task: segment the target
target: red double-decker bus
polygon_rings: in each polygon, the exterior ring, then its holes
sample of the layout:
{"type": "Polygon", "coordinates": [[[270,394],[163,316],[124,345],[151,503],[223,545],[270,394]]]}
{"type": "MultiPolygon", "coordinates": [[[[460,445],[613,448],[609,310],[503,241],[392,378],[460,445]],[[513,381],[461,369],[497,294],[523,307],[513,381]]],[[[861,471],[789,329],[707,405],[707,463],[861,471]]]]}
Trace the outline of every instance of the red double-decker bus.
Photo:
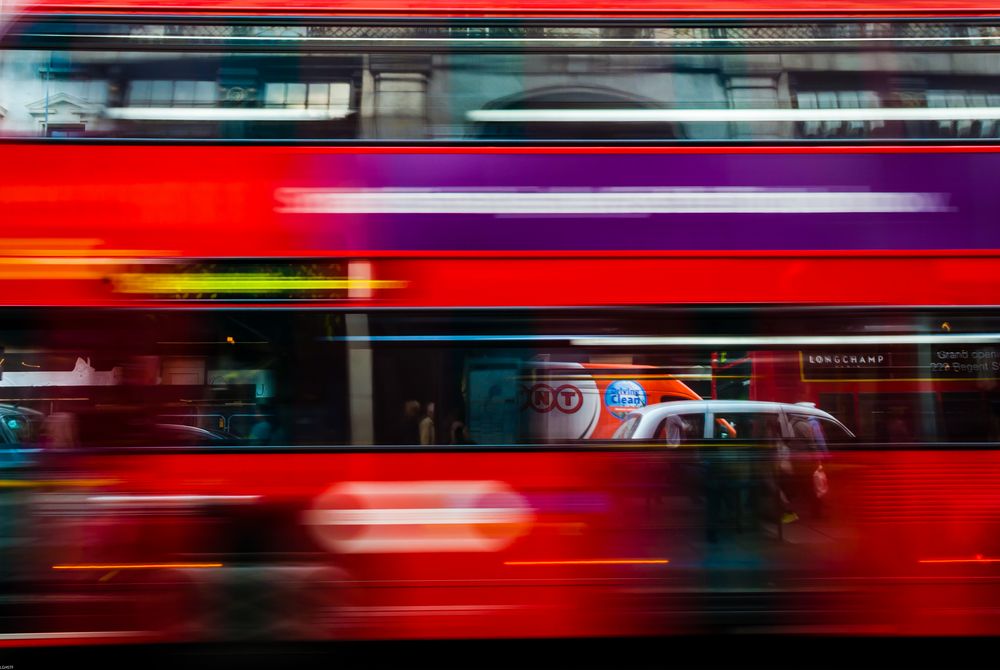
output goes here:
{"type": "Polygon", "coordinates": [[[907,634],[996,632],[992,589],[968,590],[993,579],[997,555],[996,358],[1000,234],[993,222],[1000,129],[1000,16],[984,2],[681,3],[429,2],[95,2],[5,4],[0,59],[0,205],[0,322],[5,486],[14,510],[6,587],[24,596],[1,614],[0,645],[204,640],[240,636],[302,639],[677,634],[753,629],[907,634]],[[680,401],[697,408],[643,440],[599,441],[644,406],[680,401]],[[849,446],[819,433],[796,433],[795,402],[816,403],[860,438],[849,446]],[[713,588],[720,570],[734,587],[713,588]]]}
{"type": "Polygon", "coordinates": [[[240,257],[364,259],[350,297],[382,304],[444,307],[711,303],[990,304],[997,275],[988,225],[995,122],[989,11],[973,3],[833,3],[818,9],[773,4],[723,4],[707,13],[682,3],[631,3],[624,12],[602,5],[435,5],[421,10],[391,2],[284,7],[274,3],[38,3],[6,18],[4,153],[12,169],[2,185],[7,216],[33,232],[10,239],[47,240],[26,250],[10,242],[8,256],[25,251],[40,260],[74,254],[105,260],[53,273],[42,265],[6,269],[10,301],[25,304],[88,304],[168,298],[187,286],[136,280],[127,260],[240,257]],[[920,54],[961,54],[961,64],[927,69],[920,54]]]}

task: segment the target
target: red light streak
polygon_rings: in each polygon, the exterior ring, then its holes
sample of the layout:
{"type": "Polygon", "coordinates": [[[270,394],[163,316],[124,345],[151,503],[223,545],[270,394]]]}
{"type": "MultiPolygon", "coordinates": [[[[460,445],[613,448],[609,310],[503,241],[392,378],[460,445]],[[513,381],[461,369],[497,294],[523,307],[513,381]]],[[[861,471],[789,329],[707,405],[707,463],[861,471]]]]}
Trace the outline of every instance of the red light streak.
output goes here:
{"type": "Polygon", "coordinates": [[[967,563],[1000,563],[1000,558],[983,557],[982,555],[976,555],[975,557],[969,558],[937,559],[922,559],[917,562],[923,564],[944,564],[967,563]]]}

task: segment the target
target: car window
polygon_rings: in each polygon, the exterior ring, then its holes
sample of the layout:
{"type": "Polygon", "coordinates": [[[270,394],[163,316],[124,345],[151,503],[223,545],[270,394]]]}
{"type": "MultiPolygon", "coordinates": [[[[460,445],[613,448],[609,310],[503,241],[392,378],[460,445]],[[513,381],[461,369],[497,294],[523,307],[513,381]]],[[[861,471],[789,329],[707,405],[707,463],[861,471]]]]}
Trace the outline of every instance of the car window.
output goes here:
{"type": "Polygon", "coordinates": [[[853,442],[853,437],[842,426],[835,422],[828,419],[818,418],[817,420],[827,443],[836,443],[853,442]]]}
{"type": "Polygon", "coordinates": [[[713,424],[713,439],[736,439],[747,440],[770,439],[780,436],[781,432],[777,414],[764,412],[717,412],[714,416],[715,420],[713,424]]]}
{"type": "Polygon", "coordinates": [[[793,436],[800,446],[822,450],[826,449],[828,443],[842,443],[851,440],[850,435],[841,427],[833,421],[812,415],[790,414],[788,417],[793,436]]]}
{"type": "Polygon", "coordinates": [[[31,444],[37,441],[38,426],[37,422],[25,416],[15,413],[4,413],[1,419],[5,427],[9,430],[13,437],[15,442],[22,444],[31,444]]]}
{"type": "Polygon", "coordinates": [[[782,430],[778,414],[773,413],[754,413],[750,421],[748,439],[772,442],[780,439],[782,435],[782,430]]]}
{"type": "Polygon", "coordinates": [[[625,419],[625,420],[612,435],[612,439],[630,439],[638,427],[642,416],[636,415],[625,419]]]}
{"type": "Polygon", "coordinates": [[[789,418],[792,434],[794,438],[811,442],[816,442],[821,436],[821,432],[817,431],[815,426],[811,420],[811,417],[800,415],[791,415],[789,418]]]}
{"type": "Polygon", "coordinates": [[[200,428],[186,425],[169,425],[161,424],[153,427],[148,437],[149,442],[154,446],[192,446],[217,445],[225,441],[225,437],[220,434],[200,428]]]}
{"type": "Polygon", "coordinates": [[[704,438],[704,426],[705,418],[703,413],[689,413],[668,416],[660,422],[654,434],[654,441],[663,441],[669,446],[674,447],[704,438]]]}
{"type": "Polygon", "coordinates": [[[199,433],[194,430],[186,430],[182,428],[171,426],[156,426],[151,432],[150,441],[157,445],[174,445],[181,446],[196,445],[202,442],[206,441],[206,435],[199,433]]]}

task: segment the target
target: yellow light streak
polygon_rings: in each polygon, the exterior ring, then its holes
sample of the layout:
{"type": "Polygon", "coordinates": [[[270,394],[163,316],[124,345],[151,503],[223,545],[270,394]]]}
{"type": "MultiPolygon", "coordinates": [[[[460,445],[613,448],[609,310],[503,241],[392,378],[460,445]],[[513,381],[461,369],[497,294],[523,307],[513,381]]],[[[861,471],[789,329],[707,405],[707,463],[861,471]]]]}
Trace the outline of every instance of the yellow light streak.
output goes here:
{"type": "Polygon", "coordinates": [[[204,569],[225,567],[222,563],[138,563],[134,564],[61,564],[53,565],[51,569],[58,570],[117,570],[140,569],[160,569],[189,568],[204,569]]]}
{"type": "Polygon", "coordinates": [[[0,480],[0,488],[42,488],[46,487],[61,488],[88,487],[108,486],[120,483],[120,480],[104,479],[82,479],[78,480],[69,479],[65,480],[40,480],[36,481],[26,480],[0,480]]]}
{"type": "Polygon", "coordinates": [[[8,247],[0,247],[0,256],[8,260],[20,260],[24,262],[60,262],[70,262],[89,259],[110,258],[139,258],[150,257],[154,258],[175,257],[180,255],[180,250],[132,249],[115,249],[101,248],[73,249],[43,248],[39,249],[8,247]]]}
{"type": "Polygon", "coordinates": [[[153,274],[125,273],[114,278],[117,290],[124,293],[156,294],[161,293],[259,293],[322,290],[372,290],[401,288],[406,286],[406,281],[316,277],[286,277],[249,273],[209,273],[197,274],[159,273],[153,274]]]}
{"type": "Polygon", "coordinates": [[[51,246],[63,248],[67,247],[76,248],[92,248],[98,246],[103,243],[103,240],[96,238],[52,238],[48,237],[34,238],[21,238],[5,237],[0,239],[0,249],[24,247],[40,247],[51,246]]]}
{"type": "Polygon", "coordinates": [[[60,257],[93,256],[116,257],[130,256],[139,257],[155,257],[176,256],[180,254],[179,250],[156,249],[127,249],[101,248],[104,240],[95,238],[9,238],[0,237],[0,256],[45,257],[49,256],[60,257]]]}

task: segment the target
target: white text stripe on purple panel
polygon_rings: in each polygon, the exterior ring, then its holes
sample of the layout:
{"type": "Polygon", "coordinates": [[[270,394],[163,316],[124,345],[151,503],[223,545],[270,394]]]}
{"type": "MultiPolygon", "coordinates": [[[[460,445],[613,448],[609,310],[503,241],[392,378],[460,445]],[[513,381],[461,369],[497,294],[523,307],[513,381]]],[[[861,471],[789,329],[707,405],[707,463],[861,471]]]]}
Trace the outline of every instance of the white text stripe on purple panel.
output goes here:
{"type": "Polygon", "coordinates": [[[746,187],[742,188],[683,188],[544,190],[431,190],[382,188],[360,189],[282,188],[275,192],[278,212],[300,214],[431,214],[566,215],[721,214],[880,213],[927,213],[951,211],[946,193],[801,190],[746,187]]]}

